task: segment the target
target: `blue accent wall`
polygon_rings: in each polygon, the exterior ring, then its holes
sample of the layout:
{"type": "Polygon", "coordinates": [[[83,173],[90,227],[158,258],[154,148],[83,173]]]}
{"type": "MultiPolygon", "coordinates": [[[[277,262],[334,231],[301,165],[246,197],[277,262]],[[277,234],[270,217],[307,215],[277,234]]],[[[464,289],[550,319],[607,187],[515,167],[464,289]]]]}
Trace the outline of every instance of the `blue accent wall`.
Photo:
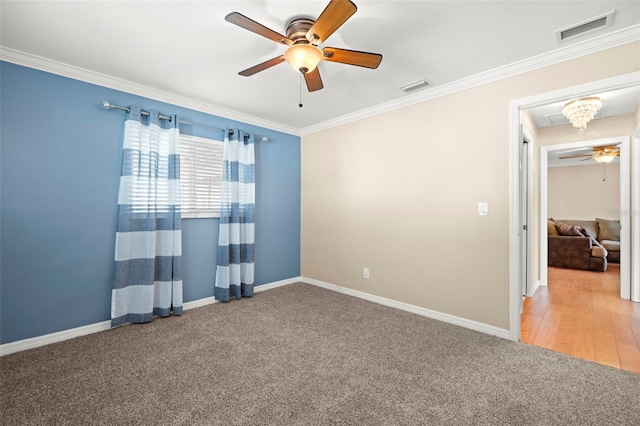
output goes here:
{"type": "MultiPolygon", "coordinates": [[[[136,104],[145,109],[156,109],[166,114],[178,114],[179,118],[218,127],[236,127],[268,137],[270,142],[256,142],[256,286],[300,275],[300,137],[231,120],[5,62],[0,62],[0,258],[0,343],[6,343],[109,320],[114,264],[114,249],[124,112],[104,110],[100,104],[104,99],[121,106],[136,104]]],[[[218,219],[184,219],[183,224],[184,302],[213,296],[218,228],[218,219]]],[[[181,124],[180,132],[220,140],[223,133],[181,124]]]]}

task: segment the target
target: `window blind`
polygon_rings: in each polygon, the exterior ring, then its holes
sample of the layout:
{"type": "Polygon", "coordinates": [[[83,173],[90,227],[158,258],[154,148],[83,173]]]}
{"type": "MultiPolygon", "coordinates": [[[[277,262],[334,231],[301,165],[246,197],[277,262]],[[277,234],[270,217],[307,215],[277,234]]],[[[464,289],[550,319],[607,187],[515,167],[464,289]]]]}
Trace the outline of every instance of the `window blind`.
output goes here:
{"type": "Polygon", "coordinates": [[[223,156],[223,142],[204,138],[186,135],[180,135],[180,172],[182,211],[182,218],[214,218],[219,217],[223,156]]]}

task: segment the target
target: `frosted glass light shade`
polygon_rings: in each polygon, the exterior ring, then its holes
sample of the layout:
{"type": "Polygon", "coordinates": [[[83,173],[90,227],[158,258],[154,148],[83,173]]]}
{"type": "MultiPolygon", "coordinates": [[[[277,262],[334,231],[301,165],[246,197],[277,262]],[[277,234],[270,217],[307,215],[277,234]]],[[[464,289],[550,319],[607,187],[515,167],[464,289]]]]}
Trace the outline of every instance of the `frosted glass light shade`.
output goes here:
{"type": "Polygon", "coordinates": [[[613,155],[606,154],[604,155],[594,156],[593,159],[599,163],[609,163],[617,156],[613,155]]]}
{"type": "Polygon", "coordinates": [[[323,55],[322,51],[313,45],[305,44],[297,44],[299,45],[294,45],[288,48],[284,55],[286,60],[290,63],[294,70],[304,73],[310,72],[314,70],[319,62],[323,59],[323,55]]]}

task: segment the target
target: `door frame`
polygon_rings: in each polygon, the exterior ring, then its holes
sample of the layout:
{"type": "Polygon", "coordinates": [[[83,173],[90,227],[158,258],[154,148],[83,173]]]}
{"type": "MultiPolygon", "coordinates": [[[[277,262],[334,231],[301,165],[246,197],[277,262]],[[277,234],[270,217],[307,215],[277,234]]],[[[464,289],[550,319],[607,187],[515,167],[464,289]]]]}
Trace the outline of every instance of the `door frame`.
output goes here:
{"type": "MultiPolygon", "coordinates": [[[[522,290],[520,263],[520,208],[519,204],[520,196],[519,164],[520,160],[520,127],[521,121],[520,114],[521,110],[550,103],[588,95],[592,93],[620,89],[633,86],[640,85],[640,71],[627,74],[538,94],[523,98],[511,100],[509,104],[509,200],[509,266],[509,339],[515,341],[520,341],[521,323],[520,306],[522,302],[522,290]]],[[[639,262],[634,260],[632,272],[636,278],[640,273],[637,268],[639,262]]],[[[637,217],[640,213],[634,214],[634,225],[638,222],[637,217]]],[[[634,172],[640,164],[632,164],[634,172]]],[[[636,287],[635,277],[632,286],[632,291],[636,287]]],[[[634,195],[638,189],[632,188],[634,195]]],[[[637,246],[637,241],[633,241],[633,246],[637,246]]],[[[634,163],[638,156],[634,154],[634,163]]],[[[634,207],[638,202],[633,202],[634,207]]]]}
{"type": "Polygon", "coordinates": [[[635,302],[640,302],[640,123],[638,123],[631,139],[631,224],[631,278],[631,300],[635,302]]]}
{"type": "Polygon", "coordinates": [[[621,232],[620,263],[620,297],[624,299],[631,299],[630,262],[631,240],[630,211],[631,203],[630,174],[629,136],[616,137],[544,146],[540,147],[540,197],[539,208],[540,212],[539,235],[539,260],[541,285],[547,285],[548,259],[547,221],[548,215],[548,153],[576,148],[591,147],[606,145],[620,145],[620,185],[619,189],[620,195],[620,203],[619,207],[621,228],[625,232],[621,232]]]}

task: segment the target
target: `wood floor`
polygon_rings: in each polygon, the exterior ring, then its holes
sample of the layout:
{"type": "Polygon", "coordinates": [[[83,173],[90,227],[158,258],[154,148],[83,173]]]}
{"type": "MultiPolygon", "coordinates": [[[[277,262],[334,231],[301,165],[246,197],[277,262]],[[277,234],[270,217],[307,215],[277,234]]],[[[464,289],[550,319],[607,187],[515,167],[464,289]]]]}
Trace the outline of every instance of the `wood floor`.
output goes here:
{"type": "Polygon", "coordinates": [[[548,287],[539,287],[533,297],[525,299],[522,317],[521,341],[569,355],[637,373],[640,373],[640,304],[621,299],[619,295],[619,266],[610,264],[607,273],[574,270],[550,267],[548,271],[548,287]]]}

